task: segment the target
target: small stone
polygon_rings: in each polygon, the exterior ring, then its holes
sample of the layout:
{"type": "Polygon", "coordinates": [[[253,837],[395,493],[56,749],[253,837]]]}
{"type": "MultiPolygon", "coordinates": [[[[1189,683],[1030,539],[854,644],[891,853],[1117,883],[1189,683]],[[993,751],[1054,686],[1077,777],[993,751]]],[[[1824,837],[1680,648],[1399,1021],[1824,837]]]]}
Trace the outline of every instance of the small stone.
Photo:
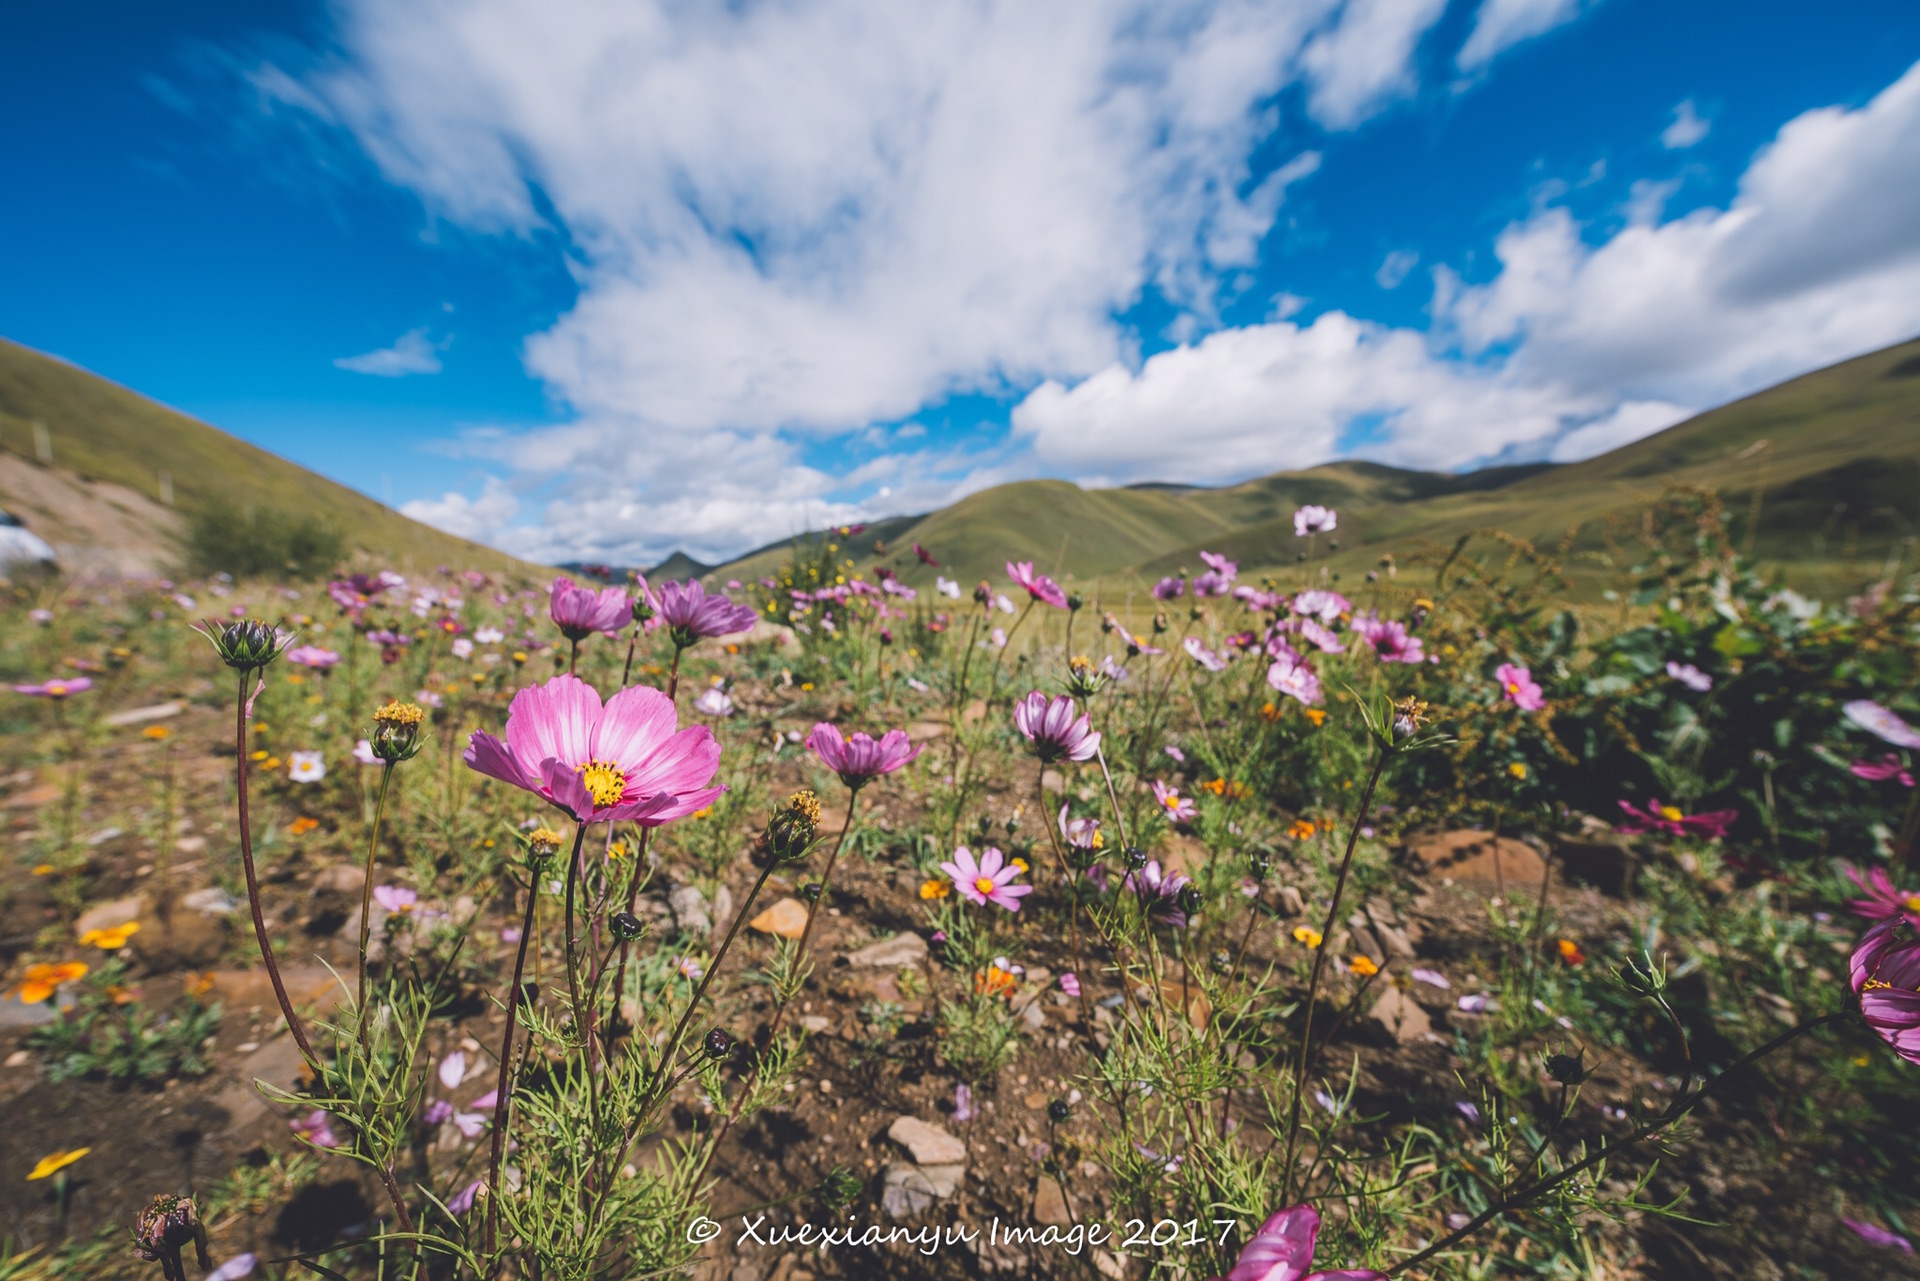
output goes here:
{"type": "Polygon", "coordinates": [[[8,1055],[5,1061],[5,1068],[14,1069],[26,1066],[31,1062],[32,1058],[30,1051],[21,1048],[8,1055]]]}
{"type": "Polygon", "coordinates": [[[1409,1044],[1423,1040],[1431,1031],[1431,1022],[1426,1012],[1397,987],[1388,986],[1369,1012],[1369,1017],[1399,1044],[1409,1044]]]}
{"type": "Polygon", "coordinates": [[[908,932],[866,947],[847,955],[845,959],[850,966],[885,968],[890,969],[919,964],[925,960],[928,952],[927,944],[920,935],[908,932]]]}
{"type": "Polygon", "coordinates": [[[201,854],[206,850],[208,844],[206,838],[198,836],[185,836],[176,840],[174,846],[176,852],[189,856],[201,854]]]}
{"type": "Polygon", "coordinates": [[[796,899],[788,897],[778,901],[750,921],[748,927],[758,932],[772,934],[797,940],[805,929],[807,921],[807,908],[796,899]]]}
{"type": "Polygon", "coordinates": [[[136,895],[97,905],[83,913],[76,919],[74,926],[76,937],[80,937],[95,929],[106,930],[142,919],[148,913],[149,905],[145,897],[136,895]]]}
{"type": "Polygon", "coordinates": [[[1030,1110],[1040,1110],[1047,1106],[1048,1099],[1045,1093],[1028,1093],[1022,1100],[1024,1106],[1030,1110]]]}
{"type": "Polygon", "coordinates": [[[1050,1226],[1067,1226],[1073,1222],[1061,1185],[1053,1178],[1043,1175],[1038,1179],[1032,1206],[1032,1218],[1038,1224],[1050,1226]]]}
{"type": "Polygon", "coordinates": [[[98,847],[124,834],[124,829],[110,826],[88,835],[85,839],[85,843],[90,847],[98,847]]]}
{"type": "Polygon", "coordinates": [[[364,868],[347,864],[338,864],[322,870],[314,880],[315,889],[358,895],[363,890],[364,868]]]}
{"type": "Polygon", "coordinates": [[[903,1114],[887,1130],[888,1137],[906,1149],[917,1164],[924,1166],[963,1163],[966,1159],[966,1148],[962,1140],[940,1127],[903,1114]]]}
{"type": "Polygon", "coordinates": [[[1505,894],[1521,889],[1536,895],[1545,873],[1545,861],[1530,845],[1509,837],[1496,837],[1489,831],[1474,829],[1461,829],[1423,838],[1410,846],[1413,857],[1429,874],[1447,876],[1460,883],[1505,894]]]}
{"type": "Polygon", "coordinates": [[[823,1034],[829,1029],[831,1020],[826,1017],[818,1015],[808,1015],[801,1018],[800,1023],[804,1030],[811,1034],[823,1034]]]}
{"type": "Polygon", "coordinates": [[[1296,887],[1290,885],[1281,887],[1279,894],[1281,905],[1285,913],[1291,917],[1297,917],[1305,914],[1305,902],[1300,890],[1296,887]]]}
{"type": "Polygon", "coordinates": [[[180,901],[182,906],[190,910],[210,915],[218,916],[230,914],[236,910],[238,903],[219,887],[208,887],[184,895],[180,901]]]}
{"type": "Polygon", "coordinates": [[[60,1016],[52,1000],[29,1004],[23,1003],[16,994],[0,998],[0,1028],[38,1026],[55,1021],[60,1016]]]}
{"type": "Polygon", "coordinates": [[[669,907],[678,928],[699,935],[709,934],[712,929],[712,920],[705,895],[695,886],[683,884],[673,888],[669,895],[669,907]]]}
{"type": "Polygon", "coordinates": [[[102,717],[102,723],[112,727],[125,727],[178,716],[185,710],[185,704],[178,702],[167,702],[125,710],[102,717]]]}
{"type": "Polygon", "coordinates": [[[942,1164],[922,1167],[905,1162],[893,1162],[887,1167],[882,1197],[882,1209],[888,1216],[899,1218],[924,1213],[937,1201],[951,1197],[958,1189],[964,1177],[965,1167],[960,1164],[942,1164]]]}

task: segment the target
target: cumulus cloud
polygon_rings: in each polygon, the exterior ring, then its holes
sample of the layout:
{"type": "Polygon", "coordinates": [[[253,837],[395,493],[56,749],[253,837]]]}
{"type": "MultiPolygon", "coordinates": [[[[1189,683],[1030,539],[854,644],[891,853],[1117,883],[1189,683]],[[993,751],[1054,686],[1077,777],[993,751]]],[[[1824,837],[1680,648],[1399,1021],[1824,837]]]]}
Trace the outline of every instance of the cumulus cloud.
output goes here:
{"type": "Polygon", "coordinates": [[[1456,64],[1463,72],[1481,71],[1499,55],[1514,46],[1573,21],[1581,12],[1583,0],[1484,0],[1478,12],[1471,32],[1456,57],[1456,64]]]}
{"type": "Polygon", "coordinates": [[[459,537],[482,543],[494,543],[500,533],[519,512],[519,500],[499,478],[488,478],[480,497],[471,498],[456,492],[450,492],[437,499],[418,499],[403,504],[400,510],[406,516],[459,537]]]}
{"type": "Polygon", "coordinates": [[[1310,109],[1316,120],[1332,129],[1349,129],[1394,100],[1408,96],[1416,87],[1412,56],[1420,40],[1444,13],[1448,0],[1349,0],[1335,26],[1316,37],[1306,48],[1301,59],[1311,80],[1310,109]]]}
{"type": "Polygon", "coordinates": [[[1574,428],[1555,442],[1548,456],[1554,462],[1572,462],[1601,454],[1645,437],[1690,417],[1691,411],[1683,406],[1661,401],[1625,401],[1607,414],[1574,428]]]}
{"type": "Polygon", "coordinates": [[[445,344],[436,344],[427,337],[427,329],[423,327],[404,333],[392,346],[355,356],[338,358],[333,361],[335,366],[356,373],[393,378],[414,374],[435,374],[441,372],[442,365],[438,352],[445,344]]]}
{"type": "Polygon", "coordinates": [[[1382,289],[1391,290],[1399,286],[1418,263],[1419,253],[1409,250],[1394,250],[1387,255],[1375,273],[1375,281],[1382,289]]]}
{"type": "Polygon", "coordinates": [[[1703,141],[1711,129],[1711,121],[1699,115],[1693,101],[1689,99],[1682,101],[1674,110],[1674,118],[1660,135],[1663,146],[1670,150],[1687,149],[1703,141]]]}

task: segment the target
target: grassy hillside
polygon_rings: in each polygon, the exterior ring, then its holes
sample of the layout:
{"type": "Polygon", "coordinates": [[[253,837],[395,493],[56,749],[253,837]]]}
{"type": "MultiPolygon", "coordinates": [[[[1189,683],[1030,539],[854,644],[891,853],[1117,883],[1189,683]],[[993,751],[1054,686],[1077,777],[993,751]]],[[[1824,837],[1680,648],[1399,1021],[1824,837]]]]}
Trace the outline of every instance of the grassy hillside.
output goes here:
{"type": "Polygon", "coordinates": [[[43,426],[55,471],[118,487],[164,502],[170,485],[172,507],[186,518],[218,508],[271,512],[294,520],[310,516],[341,532],[350,547],[397,566],[421,568],[440,563],[503,568],[520,564],[501,553],[429,528],[357,492],[65,362],[0,339],[0,450],[39,465],[35,423],[43,426]]]}
{"type": "MultiPolygon", "coordinates": [[[[1362,462],[1334,463],[1218,489],[1160,485],[1089,491],[1064,481],[1028,481],[996,487],[924,516],[892,518],[847,543],[856,562],[885,559],[913,583],[930,581],[935,571],[919,567],[908,547],[919,541],[944,562],[940,571],[965,582],[1000,574],[1005,559],[1031,557],[1058,577],[1113,586],[1149,582],[1182,566],[1198,571],[1201,548],[1228,553],[1250,574],[1292,567],[1301,548],[1290,523],[1294,508],[1311,502],[1339,509],[1338,549],[1321,540],[1318,550],[1332,570],[1350,578],[1364,572],[1388,549],[1403,554],[1419,545],[1445,546],[1476,528],[1495,528],[1551,546],[1573,530],[1579,552],[1598,552],[1608,520],[1630,522],[1673,484],[1702,485],[1722,494],[1734,533],[1767,565],[1810,588],[1843,591],[1875,575],[1920,529],[1920,339],[1812,373],[1701,415],[1640,441],[1581,463],[1494,468],[1461,475],[1422,473],[1362,462]]],[[[743,578],[766,572],[788,554],[781,542],[714,572],[743,578]]]]}

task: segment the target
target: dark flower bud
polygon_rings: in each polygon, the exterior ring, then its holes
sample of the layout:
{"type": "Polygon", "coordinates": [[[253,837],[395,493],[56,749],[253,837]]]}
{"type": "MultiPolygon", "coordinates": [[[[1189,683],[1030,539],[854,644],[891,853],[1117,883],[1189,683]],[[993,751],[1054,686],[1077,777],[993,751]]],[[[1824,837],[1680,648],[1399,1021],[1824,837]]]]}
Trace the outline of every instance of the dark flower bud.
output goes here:
{"type": "Polygon", "coordinates": [[[390,701],[373,714],[374,724],[369,736],[369,747],[375,757],[389,764],[395,764],[412,758],[421,748],[420,730],[424,720],[424,711],[415,704],[390,701]]]}
{"type": "Polygon", "coordinates": [[[763,833],[763,843],[766,851],[776,862],[790,862],[805,858],[817,836],[820,811],[817,795],[810,790],[803,790],[791,794],[784,804],[770,815],[763,833]]]}
{"type": "Polygon", "coordinates": [[[1303,551],[1296,553],[1296,563],[1304,563],[1307,558],[1307,554],[1303,551]]]}
{"type": "Polygon", "coordinates": [[[1085,603],[1084,598],[1077,593],[1069,593],[1066,598],[1067,607],[1070,612],[1077,612],[1084,607],[1085,603]]]}
{"type": "Polygon", "coordinates": [[[1198,913],[1205,904],[1205,895],[1195,887],[1189,884],[1181,889],[1178,895],[1178,902],[1181,910],[1190,917],[1198,913]]]}
{"type": "Polygon", "coordinates": [[[291,635],[255,618],[223,623],[207,620],[194,628],[211,641],[218,655],[227,666],[243,672],[262,669],[276,659],[292,639],[291,635]]]}
{"type": "Polygon", "coordinates": [[[181,1253],[189,1243],[195,1244],[199,1264],[203,1270],[211,1267],[206,1248],[206,1233],[192,1198],[171,1194],[159,1194],[139,1216],[132,1231],[134,1254],[145,1261],[168,1260],[173,1271],[185,1275],[180,1263],[181,1253]]]}
{"type": "Polygon", "coordinates": [[[1340,543],[1338,539],[1329,539],[1329,549],[1336,551],[1340,548],[1340,543]]]}
{"type": "Polygon", "coordinates": [[[1434,604],[1431,600],[1423,599],[1417,599],[1414,603],[1410,612],[1409,621],[1410,628],[1419,629],[1430,616],[1434,608],[1434,604]]]}
{"type": "Polygon", "coordinates": [[[1152,623],[1152,629],[1155,634],[1165,633],[1169,628],[1170,624],[1165,612],[1155,613],[1152,623]]]}
{"type": "Polygon", "coordinates": [[[717,1062],[726,1059],[732,1052],[736,1043],[735,1038],[723,1029],[715,1028],[707,1033],[703,1043],[704,1051],[708,1058],[717,1062]]]}
{"type": "Polygon", "coordinates": [[[1265,853],[1256,853],[1251,856],[1250,865],[1252,876],[1256,881],[1264,883],[1272,873],[1272,863],[1265,853]]]}
{"type": "Polygon", "coordinates": [[[887,628],[881,628],[878,633],[878,637],[879,643],[883,646],[889,646],[893,643],[894,639],[892,631],[887,628]]]}
{"type": "Polygon", "coordinates": [[[646,925],[631,913],[619,912],[613,915],[610,922],[612,932],[616,940],[625,943],[633,942],[642,938],[646,932],[646,925]]]}
{"type": "Polygon", "coordinates": [[[538,983],[533,981],[527,981],[522,984],[522,1003],[528,1006],[537,1004],[540,994],[540,988],[538,983]]]}
{"type": "Polygon", "coordinates": [[[810,904],[819,902],[822,892],[822,886],[815,882],[808,882],[800,887],[799,893],[801,897],[810,904]]]}
{"type": "Polygon", "coordinates": [[[1050,1120],[1056,1124],[1062,1124],[1068,1121],[1072,1115],[1070,1106],[1065,1100],[1055,1099],[1048,1104],[1047,1113],[1050,1120]]]}
{"type": "Polygon", "coordinates": [[[833,1209],[840,1210],[852,1204],[864,1187],[863,1181],[847,1166],[837,1166],[827,1174],[820,1187],[821,1198],[833,1209]]]}
{"type": "Polygon", "coordinates": [[[1545,1067],[1548,1075],[1558,1083],[1571,1086],[1581,1084],[1586,1078],[1587,1074],[1583,1063],[1584,1051],[1571,1055],[1557,1054],[1546,1056],[1545,1067]]]}
{"type": "Polygon", "coordinates": [[[1069,668],[1065,687],[1067,694],[1083,699],[1090,698],[1099,692],[1106,684],[1107,678],[1086,656],[1076,655],[1069,660],[1069,668]]]}
{"type": "Polygon", "coordinates": [[[972,594],[975,601],[983,606],[987,606],[991,604],[993,597],[992,586],[984,580],[977,585],[972,594]]]}
{"type": "Polygon", "coordinates": [[[1131,870],[1138,871],[1144,868],[1149,860],[1145,851],[1135,846],[1127,846],[1122,853],[1127,866],[1131,870]]]}

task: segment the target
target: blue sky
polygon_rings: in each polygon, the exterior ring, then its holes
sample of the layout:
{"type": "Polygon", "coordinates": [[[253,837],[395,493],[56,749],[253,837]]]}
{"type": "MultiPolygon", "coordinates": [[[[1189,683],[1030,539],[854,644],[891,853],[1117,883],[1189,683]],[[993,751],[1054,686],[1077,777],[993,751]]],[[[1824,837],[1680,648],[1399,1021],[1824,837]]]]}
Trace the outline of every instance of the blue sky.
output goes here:
{"type": "Polygon", "coordinates": [[[1420,468],[1587,456],[1789,375],[1920,333],[1920,19],[1912,4],[1656,3],[1651,0],[1123,0],[1075,7],[969,0],[902,6],[851,0],[705,6],[514,0],[139,5],[129,2],[41,6],[13,17],[1,52],[0,335],[62,356],[442,525],[531,556],[647,562],[678,546],[712,559],[827,520],[929,508],[995,482],[1044,474],[1099,485],[1157,479],[1217,484],[1351,453],[1420,468]]]}

